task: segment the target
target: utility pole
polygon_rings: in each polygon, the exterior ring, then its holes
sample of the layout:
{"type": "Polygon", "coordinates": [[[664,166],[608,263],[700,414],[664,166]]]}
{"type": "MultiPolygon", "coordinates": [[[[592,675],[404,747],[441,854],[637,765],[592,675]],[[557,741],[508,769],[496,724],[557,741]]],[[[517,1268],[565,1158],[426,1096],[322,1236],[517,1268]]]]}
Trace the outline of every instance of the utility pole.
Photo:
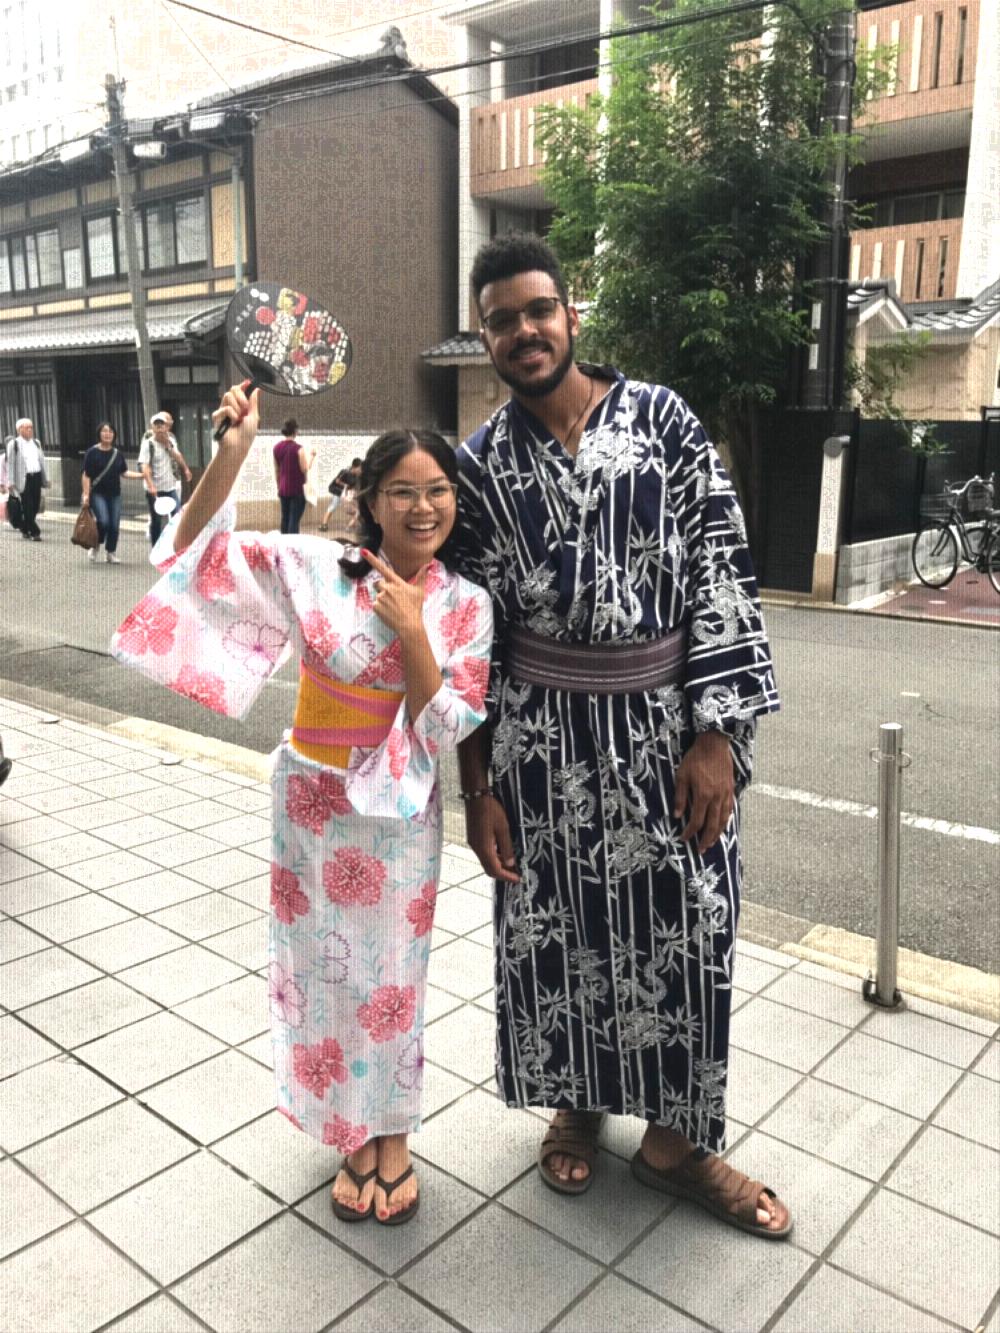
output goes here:
{"type": "Polygon", "coordinates": [[[110,72],[105,79],[109,120],[109,136],[113,157],[121,223],[125,241],[132,314],[136,330],[136,345],[143,412],[146,426],[158,407],[151,349],[146,319],[145,297],[135,231],[135,213],[132,197],[132,179],[127,159],[126,135],[127,131],[123,105],[124,82],[119,83],[110,72]]]}
{"type": "MultiPolygon", "coordinates": [[[[806,290],[810,297],[812,341],[805,347],[800,400],[802,407],[817,409],[840,409],[843,405],[846,316],[847,261],[849,241],[845,225],[845,198],[847,179],[847,153],[841,149],[826,177],[830,191],[821,221],[825,231],[806,268],[806,290]]],[[[852,97],[856,71],[855,58],[856,33],[854,8],[844,7],[833,14],[826,32],[820,38],[825,89],[820,131],[827,127],[837,134],[850,134],[852,97]]]]}

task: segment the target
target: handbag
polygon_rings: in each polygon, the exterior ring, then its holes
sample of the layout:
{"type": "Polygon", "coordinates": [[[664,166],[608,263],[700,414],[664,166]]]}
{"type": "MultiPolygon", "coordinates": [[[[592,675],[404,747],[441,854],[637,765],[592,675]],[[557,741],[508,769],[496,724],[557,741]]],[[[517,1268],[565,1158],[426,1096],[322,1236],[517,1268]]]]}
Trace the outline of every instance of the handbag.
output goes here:
{"type": "Polygon", "coordinates": [[[86,549],[96,549],[100,543],[97,523],[89,504],[83,504],[75,523],[71,537],[71,542],[86,549]]]}
{"type": "Polygon", "coordinates": [[[6,509],[7,515],[7,519],[11,527],[17,530],[21,530],[23,522],[23,513],[21,501],[18,495],[12,493],[7,496],[7,504],[6,509]]]}

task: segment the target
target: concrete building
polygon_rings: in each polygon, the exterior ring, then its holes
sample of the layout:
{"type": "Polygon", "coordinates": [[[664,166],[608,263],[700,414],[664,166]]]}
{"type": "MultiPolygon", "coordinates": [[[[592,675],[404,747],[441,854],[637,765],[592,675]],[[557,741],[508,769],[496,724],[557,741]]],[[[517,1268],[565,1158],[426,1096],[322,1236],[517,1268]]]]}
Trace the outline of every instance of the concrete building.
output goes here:
{"type": "Polygon", "coordinates": [[[865,163],[851,174],[851,194],[871,208],[873,225],[851,237],[850,278],[887,282],[886,299],[872,292],[856,303],[858,320],[854,354],[861,356],[872,341],[920,330],[930,337],[928,355],[897,397],[908,416],[944,421],[978,420],[984,409],[1000,403],[1000,149],[1000,6],[993,0],[904,0],[900,3],[864,0],[858,23],[859,49],[890,48],[889,82],[884,94],[871,102],[858,127],[864,135],[865,163]]]}

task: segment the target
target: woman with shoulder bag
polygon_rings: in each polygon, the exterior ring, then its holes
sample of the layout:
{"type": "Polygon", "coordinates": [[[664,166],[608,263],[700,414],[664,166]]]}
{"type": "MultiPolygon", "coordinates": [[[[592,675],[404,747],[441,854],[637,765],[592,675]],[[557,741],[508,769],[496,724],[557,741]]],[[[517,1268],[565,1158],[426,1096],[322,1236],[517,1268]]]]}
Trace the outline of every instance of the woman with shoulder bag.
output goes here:
{"type": "Polygon", "coordinates": [[[82,480],[82,504],[91,508],[97,525],[98,545],[87,550],[88,558],[95,562],[101,544],[105,544],[105,558],[108,563],[120,563],[117,552],[121,513],[121,477],[142,480],[143,472],[129,470],[124,455],[115,445],[116,430],[109,422],[102,422],[98,429],[98,442],[87,451],[84,458],[82,480]]]}

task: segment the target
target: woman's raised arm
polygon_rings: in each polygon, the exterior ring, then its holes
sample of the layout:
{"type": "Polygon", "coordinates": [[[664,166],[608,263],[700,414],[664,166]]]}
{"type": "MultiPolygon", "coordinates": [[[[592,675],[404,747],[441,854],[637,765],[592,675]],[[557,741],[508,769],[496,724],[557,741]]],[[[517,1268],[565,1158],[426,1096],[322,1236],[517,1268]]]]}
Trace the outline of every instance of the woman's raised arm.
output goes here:
{"type": "Polygon", "coordinates": [[[182,513],[175,540],[175,549],[182,551],[191,545],[228,498],[255,438],[259,427],[259,388],[247,398],[244,389],[249,380],[242,385],[233,386],[224,395],[221,406],[212,416],[213,426],[217,427],[225,415],[233,423],[223,436],[213,457],[182,513]]]}

